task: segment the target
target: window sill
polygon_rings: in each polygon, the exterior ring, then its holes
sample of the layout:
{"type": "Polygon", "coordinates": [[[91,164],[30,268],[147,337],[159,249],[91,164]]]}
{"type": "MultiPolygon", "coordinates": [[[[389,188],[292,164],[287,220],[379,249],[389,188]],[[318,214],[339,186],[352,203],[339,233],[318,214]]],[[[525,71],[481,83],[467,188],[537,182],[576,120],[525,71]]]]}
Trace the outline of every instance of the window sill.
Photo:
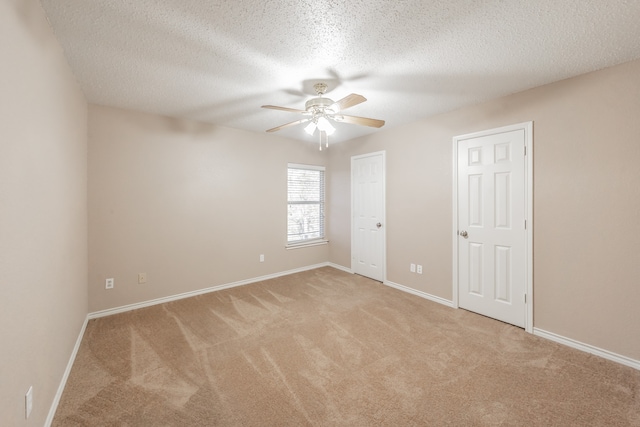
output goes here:
{"type": "Polygon", "coordinates": [[[301,248],[315,246],[328,244],[330,242],[327,240],[323,239],[321,240],[316,240],[308,242],[287,244],[284,248],[288,250],[301,248]]]}

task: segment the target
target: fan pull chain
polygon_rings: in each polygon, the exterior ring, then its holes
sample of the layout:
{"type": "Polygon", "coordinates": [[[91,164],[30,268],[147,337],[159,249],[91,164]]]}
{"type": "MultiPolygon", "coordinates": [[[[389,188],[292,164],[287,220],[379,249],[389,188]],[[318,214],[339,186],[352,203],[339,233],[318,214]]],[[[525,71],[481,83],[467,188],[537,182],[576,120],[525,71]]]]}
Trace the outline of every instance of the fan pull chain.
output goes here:
{"type": "Polygon", "coordinates": [[[325,143],[325,147],[328,148],[328,135],[323,131],[319,131],[319,151],[323,151],[322,150],[323,141],[325,143]]]}

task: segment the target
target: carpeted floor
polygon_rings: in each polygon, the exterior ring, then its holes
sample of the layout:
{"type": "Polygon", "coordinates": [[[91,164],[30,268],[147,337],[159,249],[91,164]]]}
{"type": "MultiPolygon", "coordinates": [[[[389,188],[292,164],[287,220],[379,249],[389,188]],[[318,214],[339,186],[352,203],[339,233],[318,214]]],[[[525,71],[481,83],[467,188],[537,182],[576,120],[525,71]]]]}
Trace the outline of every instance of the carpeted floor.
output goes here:
{"type": "Polygon", "coordinates": [[[557,426],[640,426],[640,372],[526,333],[521,329],[462,310],[454,310],[363,278],[328,267],[90,321],[55,417],[53,426],[406,426],[418,425],[557,426]]]}

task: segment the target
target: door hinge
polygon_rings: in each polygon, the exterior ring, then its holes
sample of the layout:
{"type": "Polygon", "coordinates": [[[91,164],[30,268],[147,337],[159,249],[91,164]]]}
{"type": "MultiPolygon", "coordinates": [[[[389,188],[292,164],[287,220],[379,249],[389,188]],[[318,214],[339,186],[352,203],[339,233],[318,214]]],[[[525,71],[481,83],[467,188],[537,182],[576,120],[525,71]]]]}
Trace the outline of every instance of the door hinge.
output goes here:
{"type": "Polygon", "coordinates": [[[526,305],[527,301],[527,294],[524,294],[524,302],[526,305]]]}
{"type": "Polygon", "coordinates": [[[524,146],[524,156],[528,155],[527,154],[527,148],[528,147],[524,146]]]}
{"type": "Polygon", "coordinates": [[[524,228],[526,231],[527,227],[527,221],[525,218],[524,223],[524,228]]]}

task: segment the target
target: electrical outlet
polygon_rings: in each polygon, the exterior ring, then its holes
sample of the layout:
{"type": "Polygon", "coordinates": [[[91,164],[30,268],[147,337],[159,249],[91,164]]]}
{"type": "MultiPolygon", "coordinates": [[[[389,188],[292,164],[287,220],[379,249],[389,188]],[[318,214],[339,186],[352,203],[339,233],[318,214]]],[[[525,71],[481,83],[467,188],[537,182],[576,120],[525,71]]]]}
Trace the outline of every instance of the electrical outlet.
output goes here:
{"type": "Polygon", "coordinates": [[[264,254],[260,254],[260,257],[259,258],[260,262],[264,262],[265,261],[265,257],[264,254]]]}
{"type": "Polygon", "coordinates": [[[412,263],[410,265],[410,272],[415,273],[416,271],[416,265],[412,263]]]}
{"type": "Polygon", "coordinates": [[[143,284],[147,282],[147,274],[145,273],[138,273],[138,284],[143,284]]]}
{"type": "Polygon", "coordinates": [[[423,269],[422,265],[417,265],[417,272],[418,274],[422,274],[423,273],[423,269]]]}
{"type": "Polygon", "coordinates": [[[105,282],[105,289],[113,289],[114,287],[114,278],[107,278],[105,282]]]}
{"type": "Polygon", "coordinates": [[[29,418],[30,415],[32,411],[33,405],[33,389],[31,385],[25,395],[25,418],[29,418]]]}

